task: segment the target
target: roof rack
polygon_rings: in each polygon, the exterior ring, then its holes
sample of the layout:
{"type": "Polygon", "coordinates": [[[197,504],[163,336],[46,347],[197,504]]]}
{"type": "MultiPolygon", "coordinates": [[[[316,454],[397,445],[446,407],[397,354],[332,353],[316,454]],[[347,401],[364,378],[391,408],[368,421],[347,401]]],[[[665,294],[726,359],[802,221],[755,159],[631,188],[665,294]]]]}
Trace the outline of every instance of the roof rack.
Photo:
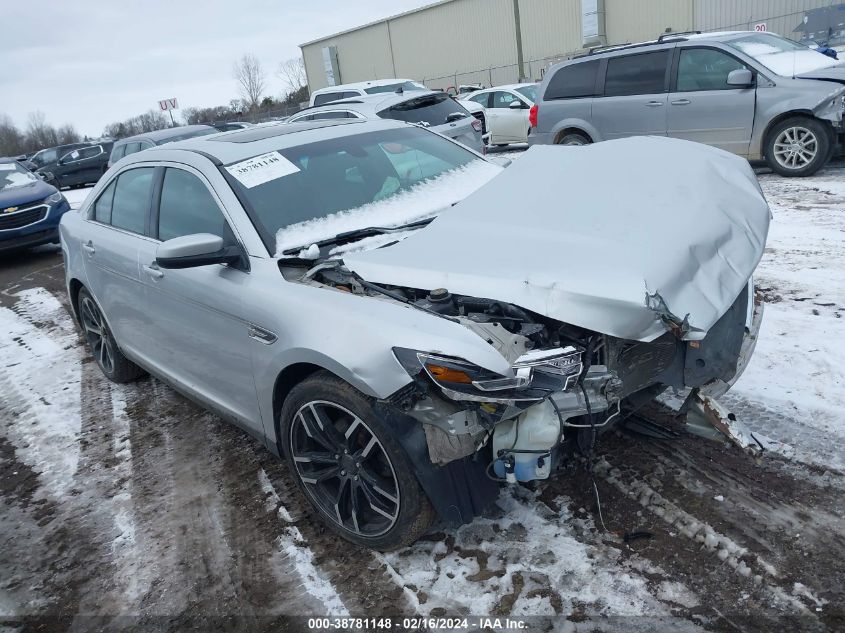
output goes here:
{"type": "Polygon", "coordinates": [[[624,44],[601,45],[590,48],[586,54],[587,55],[591,55],[608,50],[610,50],[632,46],[636,46],[636,44],[626,43],[624,44]]]}
{"type": "Polygon", "coordinates": [[[308,106],[299,110],[292,115],[291,116],[297,115],[303,112],[331,105],[335,105],[358,104],[365,103],[362,100],[353,98],[347,98],[334,101],[327,102],[319,105],[308,106]]]}
{"type": "Polygon", "coordinates": [[[688,41],[685,35],[700,34],[700,31],[690,31],[688,32],[664,33],[656,40],[645,42],[608,45],[603,45],[590,48],[587,52],[579,55],[573,56],[572,59],[577,59],[601,53],[619,50],[627,50],[640,47],[653,46],[659,44],[670,42],[688,41]]]}
{"type": "Polygon", "coordinates": [[[684,40],[683,36],[688,35],[697,35],[701,34],[701,30],[693,30],[695,31],[673,32],[669,32],[661,34],[658,38],[658,43],[662,42],[666,40],[673,40],[677,38],[681,40],[684,40]]]}

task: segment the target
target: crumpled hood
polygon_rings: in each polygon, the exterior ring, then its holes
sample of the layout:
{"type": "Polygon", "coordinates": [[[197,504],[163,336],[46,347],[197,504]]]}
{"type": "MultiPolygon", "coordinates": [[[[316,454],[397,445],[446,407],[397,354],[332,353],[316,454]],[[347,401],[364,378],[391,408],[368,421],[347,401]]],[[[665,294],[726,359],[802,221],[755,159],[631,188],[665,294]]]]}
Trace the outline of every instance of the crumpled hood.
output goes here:
{"type": "Polygon", "coordinates": [[[734,302],[759,262],[765,245],[770,213],[753,171],[744,159],[701,144],[660,137],[634,137],[582,147],[535,146],[487,184],[410,237],[390,247],[345,256],[345,266],[370,282],[427,289],[442,287],[456,293],[509,302],[554,319],[625,339],[651,341],[668,330],[667,321],[685,322],[686,339],[701,339],[734,302]]]}
{"type": "Polygon", "coordinates": [[[829,67],[798,74],[795,76],[799,78],[812,79],[833,80],[845,84],[845,63],[842,63],[829,67]]]}

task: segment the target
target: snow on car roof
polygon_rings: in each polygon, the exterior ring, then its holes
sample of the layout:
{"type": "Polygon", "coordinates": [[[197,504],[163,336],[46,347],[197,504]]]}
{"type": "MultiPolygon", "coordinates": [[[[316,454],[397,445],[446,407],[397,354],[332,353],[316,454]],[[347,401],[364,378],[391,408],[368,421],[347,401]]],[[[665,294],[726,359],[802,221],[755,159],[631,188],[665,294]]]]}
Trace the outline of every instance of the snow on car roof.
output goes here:
{"type": "Polygon", "coordinates": [[[314,95],[325,92],[343,91],[345,89],[362,89],[370,87],[376,87],[407,82],[411,82],[416,81],[411,79],[395,78],[390,79],[381,79],[330,86],[314,91],[314,95]]]}

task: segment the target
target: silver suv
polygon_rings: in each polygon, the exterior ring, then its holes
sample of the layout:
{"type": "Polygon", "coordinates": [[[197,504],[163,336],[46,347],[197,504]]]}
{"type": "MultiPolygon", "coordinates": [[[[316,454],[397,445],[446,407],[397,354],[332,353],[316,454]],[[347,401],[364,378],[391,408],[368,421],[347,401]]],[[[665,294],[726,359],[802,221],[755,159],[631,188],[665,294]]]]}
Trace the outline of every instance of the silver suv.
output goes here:
{"type": "Polygon", "coordinates": [[[579,145],[633,135],[655,135],[675,137],[708,144],[753,160],[765,159],[773,170],[785,176],[809,176],[823,167],[834,154],[845,133],[845,64],[775,34],[750,32],[728,32],[722,33],[666,35],[654,42],[592,50],[589,54],[551,67],[538,90],[539,98],[531,113],[530,143],[579,145]]]}
{"type": "Polygon", "coordinates": [[[398,93],[381,93],[356,96],[307,108],[290,117],[288,123],[317,120],[344,119],[391,119],[421,125],[446,136],[478,152],[484,152],[484,143],[482,139],[482,122],[469,112],[467,104],[457,101],[445,93],[432,91],[426,89],[398,93]]]}

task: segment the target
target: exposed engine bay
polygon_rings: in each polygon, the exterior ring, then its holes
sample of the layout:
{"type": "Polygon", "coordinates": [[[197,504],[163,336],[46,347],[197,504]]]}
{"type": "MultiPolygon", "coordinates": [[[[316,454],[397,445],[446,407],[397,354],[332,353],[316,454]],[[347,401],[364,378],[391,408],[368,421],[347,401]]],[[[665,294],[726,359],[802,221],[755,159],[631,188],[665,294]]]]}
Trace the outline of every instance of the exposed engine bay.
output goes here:
{"type": "Polygon", "coordinates": [[[476,454],[488,463],[496,477],[510,482],[546,479],[555,462],[566,456],[566,450],[591,441],[630,412],[670,388],[698,387],[715,382],[729,383],[735,374],[753,300],[752,282],[702,340],[689,341],[667,320],[666,333],[650,342],[625,340],[550,319],[510,303],[450,293],[447,288],[428,290],[373,284],[345,268],[341,260],[322,261],[303,275],[302,267],[282,263],[282,272],[288,279],[339,291],[402,303],[439,317],[458,322],[494,348],[510,365],[510,375],[501,375],[455,357],[395,347],[392,352],[414,381],[389,397],[388,402],[423,424],[431,463],[441,465],[476,454]]]}

